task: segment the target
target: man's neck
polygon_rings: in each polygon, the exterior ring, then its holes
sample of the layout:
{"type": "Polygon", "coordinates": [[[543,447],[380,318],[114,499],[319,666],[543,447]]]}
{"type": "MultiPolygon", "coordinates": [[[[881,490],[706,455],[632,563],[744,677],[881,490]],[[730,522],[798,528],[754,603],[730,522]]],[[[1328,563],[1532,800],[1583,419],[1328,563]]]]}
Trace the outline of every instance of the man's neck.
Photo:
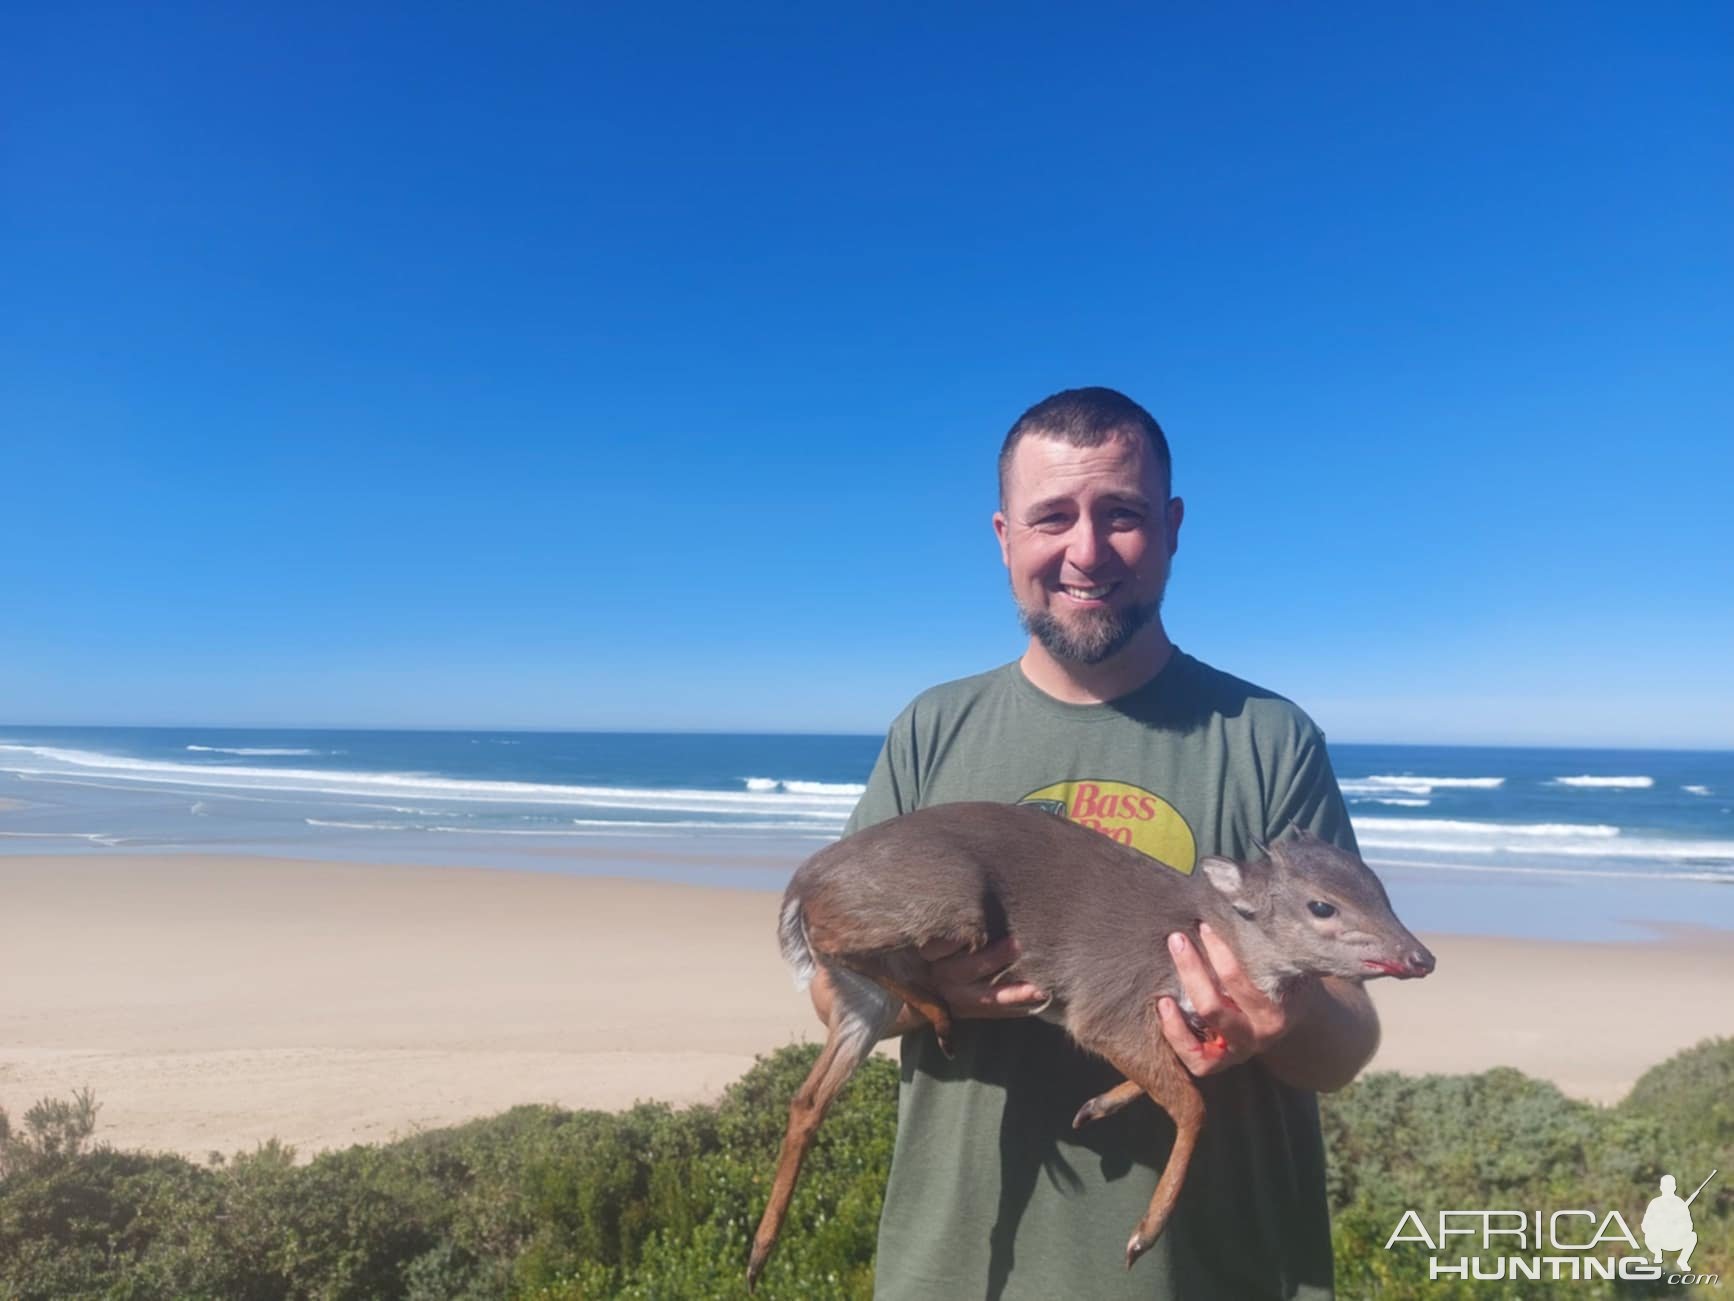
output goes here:
{"type": "Polygon", "coordinates": [[[1176,650],[1158,619],[1150,622],[1119,652],[1101,663],[1086,665],[1058,659],[1033,637],[1019,663],[1029,683],[1053,698],[1069,704],[1098,704],[1115,700],[1145,685],[1167,666],[1176,650]]]}

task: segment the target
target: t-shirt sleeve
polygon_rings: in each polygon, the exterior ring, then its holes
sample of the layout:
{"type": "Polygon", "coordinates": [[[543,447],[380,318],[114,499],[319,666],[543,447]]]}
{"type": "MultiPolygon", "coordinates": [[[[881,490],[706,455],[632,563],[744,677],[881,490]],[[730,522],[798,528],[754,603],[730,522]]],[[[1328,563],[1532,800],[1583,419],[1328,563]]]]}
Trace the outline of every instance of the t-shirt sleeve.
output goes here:
{"type": "Polygon", "coordinates": [[[866,786],[844,829],[845,836],[910,811],[916,806],[916,779],[913,758],[911,711],[907,709],[892,725],[875,763],[866,786]]]}
{"type": "Polygon", "coordinates": [[[1323,734],[1314,726],[1308,723],[1300,738],[1290,779],[1272,806],[1264,837],[1266,843],[1272,842],[1293,827],[1299,826],[1340,847],[1358,854],[1358,844],[1328,755],[1323,734]]]}

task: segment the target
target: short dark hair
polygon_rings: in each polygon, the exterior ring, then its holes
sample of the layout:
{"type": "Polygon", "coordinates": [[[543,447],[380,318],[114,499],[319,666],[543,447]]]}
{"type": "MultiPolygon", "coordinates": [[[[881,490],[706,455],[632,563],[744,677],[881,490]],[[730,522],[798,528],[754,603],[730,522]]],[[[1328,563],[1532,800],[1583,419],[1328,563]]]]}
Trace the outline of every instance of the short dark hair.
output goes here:
{"type": "Polygon", "coordinates": [[[1099,386],[1065,390],[1044,399],[1025,411],[1007,433],[998,458],[1000,501],[1004,507],[1008,469],[1016,447],[1025,437],[1033,435],[1062,441],[1074,447],[1099,447],[1116,436],[1144,436],[1164,470],[1167,496],[1172,494],[1172,462],[1165,434],[1153,416],[1135,401],[1115,390],[1099,386]]]}

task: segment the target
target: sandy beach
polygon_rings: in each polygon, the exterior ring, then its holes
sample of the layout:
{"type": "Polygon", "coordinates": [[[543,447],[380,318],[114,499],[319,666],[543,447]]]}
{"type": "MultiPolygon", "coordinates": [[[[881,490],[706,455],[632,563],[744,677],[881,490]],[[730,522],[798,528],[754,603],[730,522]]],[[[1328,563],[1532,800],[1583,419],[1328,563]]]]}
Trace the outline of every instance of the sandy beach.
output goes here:
{"type": "MultiPolygon", "coordinates": [[[[217,856],[91,856],[0,857],[0,1105],[17,1117],[36,1099],[90,1086],[102,1105],[99,1136],[121,1147],[178,1151],[199,1158],[279,1137],[305,1156],[328,1147],[379,1141],[532,1102],[614,1109],[648,1097],[680,1104],[714,1097],[761,1053],[817,1032],[775,949],[773,893],[514,871],[380,866],[217,856]]],[[[1426,982],[1374,984],[1386,1031],[1375,1070],[1463,1072],[1510,1064],[1588,1100],[1615,1101],[1646,1068],[1707,1036],[1734,1033],[1734,935],[1668,927],[1648,943],[1561,943],[1426,934],[1441,968],[1426,982]]]]}

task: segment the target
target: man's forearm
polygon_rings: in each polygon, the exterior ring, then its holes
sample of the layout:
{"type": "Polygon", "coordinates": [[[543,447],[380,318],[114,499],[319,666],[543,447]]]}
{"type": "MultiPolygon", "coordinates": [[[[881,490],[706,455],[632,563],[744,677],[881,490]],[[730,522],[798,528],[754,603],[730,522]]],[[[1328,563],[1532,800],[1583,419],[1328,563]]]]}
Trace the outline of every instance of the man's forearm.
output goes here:
{"type": "Polygon", "coordinates": [[[1362,984],[1325,978],[1305,989],[1300,1021],[1282,1038],[1259,1057],[1273,1076],[1291,1086],[1321,1092],[1332,1092],[1345,1086],[1371,1061],[1380,1041],[1378,1016],[1362,984]]]}

